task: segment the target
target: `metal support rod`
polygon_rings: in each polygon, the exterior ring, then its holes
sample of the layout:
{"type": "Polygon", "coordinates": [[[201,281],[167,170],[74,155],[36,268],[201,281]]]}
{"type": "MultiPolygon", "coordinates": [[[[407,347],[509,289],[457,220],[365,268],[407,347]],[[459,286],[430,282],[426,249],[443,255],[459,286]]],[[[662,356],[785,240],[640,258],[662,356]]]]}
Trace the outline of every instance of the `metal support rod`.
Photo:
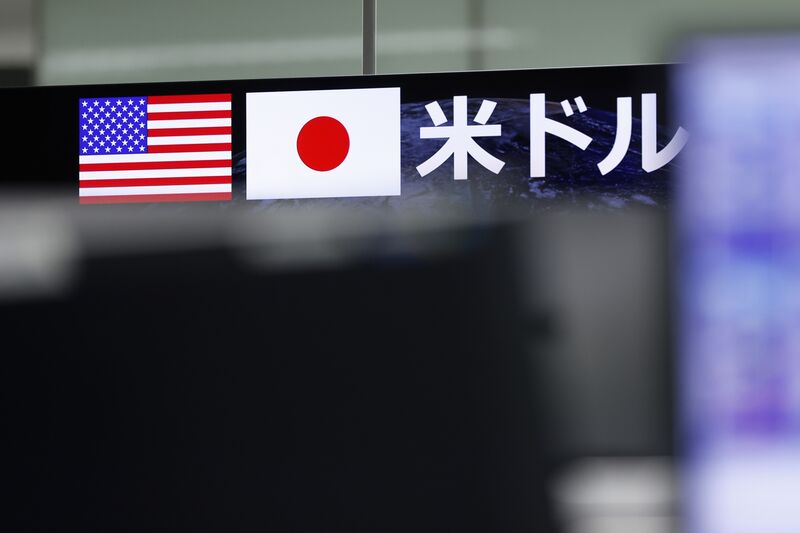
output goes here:
{"type": "Polygon", "coordinates": [[[376,74],[376,39],[377,11],[376,0],[363,0],[362,19],[362,33],[363,37],[362,60],[362,73],[366,75],[372,74],[376,74]]]}
{"type": "Polygon", "coordinates": [[[470,37],[469,58],[469,66],[470,70],[483,70],[485,67],[485,56],[484,43],[480,37],[485,29],[485,15],[486,11],[485,0],[469,0],[467,5],[468,13],[468,20],[470,37]]]}

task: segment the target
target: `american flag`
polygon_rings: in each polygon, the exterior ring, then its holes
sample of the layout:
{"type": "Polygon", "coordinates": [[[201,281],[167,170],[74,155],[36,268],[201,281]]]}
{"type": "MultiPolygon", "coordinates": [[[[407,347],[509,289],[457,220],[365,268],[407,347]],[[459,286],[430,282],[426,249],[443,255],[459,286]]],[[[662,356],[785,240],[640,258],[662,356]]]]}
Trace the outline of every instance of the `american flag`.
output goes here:
{"type": "Polygon", "coordinates": [[[200,95],[115,97],[111,98],[84,98],[79,101],[79,195],[81,204],[149,202],[222,201],[231,200],[231,94],[205,94],[200,95]]]}

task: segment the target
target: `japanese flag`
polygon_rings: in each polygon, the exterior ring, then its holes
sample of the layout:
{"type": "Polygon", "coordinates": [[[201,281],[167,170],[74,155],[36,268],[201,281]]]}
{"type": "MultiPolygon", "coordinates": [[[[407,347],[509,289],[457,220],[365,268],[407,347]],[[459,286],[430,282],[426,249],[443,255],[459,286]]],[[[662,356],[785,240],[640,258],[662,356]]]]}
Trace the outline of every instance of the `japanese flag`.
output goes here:
{"type": "Polygon", "coordinates": [[[276,199],[387,196],[399,195],[401,191],[400,88],[376,88],[371,89],[273,92],[247,93],[247,199],[276,199]]]}

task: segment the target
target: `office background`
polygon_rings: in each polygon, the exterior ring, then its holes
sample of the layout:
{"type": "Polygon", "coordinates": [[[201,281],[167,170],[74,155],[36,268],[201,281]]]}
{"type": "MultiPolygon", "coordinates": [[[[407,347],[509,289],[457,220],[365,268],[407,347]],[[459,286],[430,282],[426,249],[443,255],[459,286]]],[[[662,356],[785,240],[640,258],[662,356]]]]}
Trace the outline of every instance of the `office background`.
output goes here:
{"type": "MultiPolygon", "coordinates": [[[[202,0],[142,1],[132,3],[119,0],[1,0],[0,5],[0,85],[16,85],[31,81],[50,84],[342,75],[360,73],[360,1],[280,0],[267,2],[202,0]]],[[[644,1],[616,0],[592,1],[440,0],[433,2],[410,0],[403,2],[378,2],[378,73],[395,73],[476,69],[521,68],[662,62],[669,59],[669,44],[684,28],[737,24],[744,20],[800,22],[800,8],[794,0],[704,0],[644,1]]]]}

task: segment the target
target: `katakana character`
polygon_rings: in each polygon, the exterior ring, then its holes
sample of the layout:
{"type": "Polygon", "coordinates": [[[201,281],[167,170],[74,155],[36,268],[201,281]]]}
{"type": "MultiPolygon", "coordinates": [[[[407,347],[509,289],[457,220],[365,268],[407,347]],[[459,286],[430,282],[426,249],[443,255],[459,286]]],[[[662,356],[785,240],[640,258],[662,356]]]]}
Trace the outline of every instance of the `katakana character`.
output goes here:
{"type": "MultiPolygon", "coordinates": [[[[682,149],[688,140],[689,134],[680,126],[674,137],[661,152],[657,152],[657,95],[653,93],[642,94],[642,135],[641,139],[642,169],[649,173],[661,168],[670,162],[682,149]]],[[[632,119],[632,99],[628,97],[619,97],[617,101],[617,131],[615,140],[611,151],[605,159],[597,164],[602,175],[606,175],[617,167],[626,155],[631,141],[632,119]]]]}
{"type": "Polygon", "coordinates": [[[606,175],[613,170],[620,164],[627,153],[630,145],[632,129],[632,101],[631,97],[619,97],[617,100],[617,127],[615,140],[610,153],[597,165],[602,175],[606,175]]]}
{"type": "Polygon", "coordinates": [[[667,164],[682,150],[689,138],[689,133],[680,126],[674,136],[661,152],[657,152],[657,97],[655,93],[642,94],[642,169],[649,173],[659,169],[667,164]]]}
{"type": "MultiPolygon", "coordinates": [[[[572,128],[547,117],[546,112],[545,93],[530,94],[530,155],[531,177],[536,178],[546,177],[546,153],[545,138],[548,133],[567,141],[584,151],[592,141],[592,138],[572,128]]],[[[587,108],[582,98],[579,97],[575,99],[579,112],[585,112],[587,108]]],[[[562,107],[568,117],[573,113],[568,101],[563,101],[562,107]]]]}

